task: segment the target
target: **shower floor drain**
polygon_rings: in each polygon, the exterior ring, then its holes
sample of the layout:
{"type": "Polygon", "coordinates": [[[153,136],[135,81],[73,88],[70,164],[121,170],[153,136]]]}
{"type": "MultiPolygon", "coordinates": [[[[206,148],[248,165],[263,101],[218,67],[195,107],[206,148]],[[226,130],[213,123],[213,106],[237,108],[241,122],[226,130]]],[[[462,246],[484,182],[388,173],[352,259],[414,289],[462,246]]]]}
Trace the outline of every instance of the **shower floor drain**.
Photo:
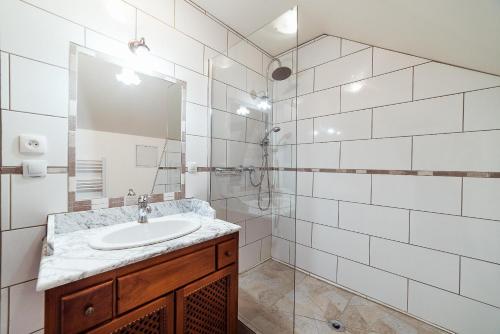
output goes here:
{"type": "Polygon", "coordinates": [[[337,320],[332,320],[328,322],[330,327],[337,332],[344,332],[346,329],[344,325],[341,321],[337,320]]]}

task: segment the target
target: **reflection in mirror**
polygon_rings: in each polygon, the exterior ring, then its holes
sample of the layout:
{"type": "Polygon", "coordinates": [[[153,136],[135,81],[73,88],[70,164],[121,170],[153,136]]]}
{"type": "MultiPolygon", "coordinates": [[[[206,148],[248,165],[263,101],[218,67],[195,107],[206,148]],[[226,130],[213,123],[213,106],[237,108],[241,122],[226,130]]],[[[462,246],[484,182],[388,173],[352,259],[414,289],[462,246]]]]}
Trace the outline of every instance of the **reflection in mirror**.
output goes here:
{"type": "Polygon", "coordinates": [[[181,141],[182,135],[181,126],[183,103],[184,84],[175,80],[145,74],[123,65],[114,59],[94,52],[77,52],[76,106],[77,110],[75,144],[75,201],[92,199],[124,197],[142,194],[156,194],[181,191],[181,141]]]}

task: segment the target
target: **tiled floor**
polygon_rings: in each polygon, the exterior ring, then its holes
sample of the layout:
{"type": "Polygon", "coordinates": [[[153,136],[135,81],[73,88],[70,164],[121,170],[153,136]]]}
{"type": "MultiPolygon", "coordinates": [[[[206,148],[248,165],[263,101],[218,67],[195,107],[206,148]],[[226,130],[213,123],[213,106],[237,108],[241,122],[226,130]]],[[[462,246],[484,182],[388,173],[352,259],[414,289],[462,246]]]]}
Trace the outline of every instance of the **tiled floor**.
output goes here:
{"type": "MultiPolygon", "coordinates": [[[[296,271],[295,285],[296,289],[296,300],[295,311],[296,315],[295,333],[314,334],[337,333],[327,325],[327,320],[340,319],[346,327],[345,334],[428,334],[447,333],[391,309],[358,296],[317,279],[296,271]]],[[[239,319],[257,333],[266,334],[293,333],[292,327],[294,279],[293,270],[289,267],[275,261],[270,260],[240,275],[239,282],[239,319]]]]}

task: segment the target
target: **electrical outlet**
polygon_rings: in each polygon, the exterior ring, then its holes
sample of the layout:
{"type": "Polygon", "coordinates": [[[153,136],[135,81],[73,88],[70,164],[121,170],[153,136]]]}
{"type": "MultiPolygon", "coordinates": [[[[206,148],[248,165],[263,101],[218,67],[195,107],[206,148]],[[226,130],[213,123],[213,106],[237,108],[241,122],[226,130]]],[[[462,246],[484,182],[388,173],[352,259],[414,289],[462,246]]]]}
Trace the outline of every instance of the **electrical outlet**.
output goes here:
{"type": "Polygon", "coordinates": [[[19,149],[20,153],[29,154],[42,154],[46,153],[47,148],[46,137],[44,136],[22,134],[24,135],[20,135],[19,144],[19,149]]]}

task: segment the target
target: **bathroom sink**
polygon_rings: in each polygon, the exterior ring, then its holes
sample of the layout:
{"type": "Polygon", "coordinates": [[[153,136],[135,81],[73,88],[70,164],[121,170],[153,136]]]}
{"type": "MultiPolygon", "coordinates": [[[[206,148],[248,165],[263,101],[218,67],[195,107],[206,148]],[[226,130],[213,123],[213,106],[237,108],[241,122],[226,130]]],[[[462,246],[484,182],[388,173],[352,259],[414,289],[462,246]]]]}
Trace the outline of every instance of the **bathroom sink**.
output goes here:
{"type": "Polygon", "coordinates": [[[154,244],[181,237],[198,230],[201,226],[200,222],[189,219],[166,217],[150,218],[148,223],[144,223],[130,222],[113,226],[89,241],[89,247],[101,250],[114,250],[131,248],[154,244]]]}

